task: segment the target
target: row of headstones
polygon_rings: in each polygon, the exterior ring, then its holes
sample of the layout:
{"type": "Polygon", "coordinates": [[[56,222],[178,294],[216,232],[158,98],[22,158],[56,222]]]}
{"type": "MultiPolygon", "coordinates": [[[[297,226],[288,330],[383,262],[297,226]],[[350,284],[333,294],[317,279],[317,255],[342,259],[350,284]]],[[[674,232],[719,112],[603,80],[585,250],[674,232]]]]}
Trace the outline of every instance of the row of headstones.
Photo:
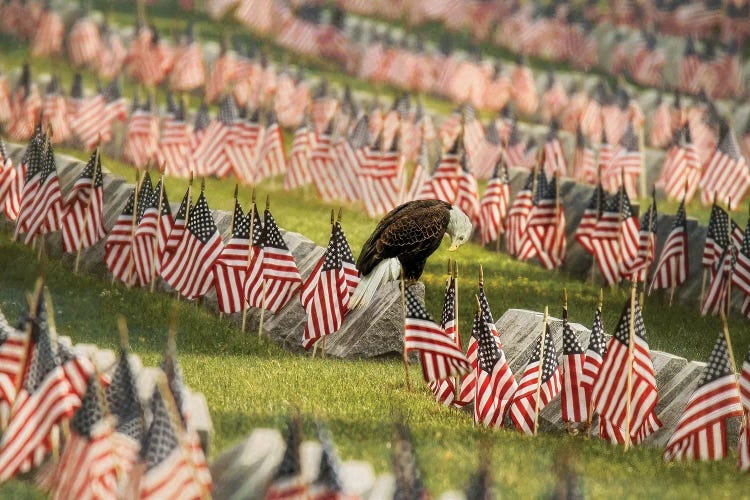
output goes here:
{"type": "MultiPolygon", "coordinates": [[[[392,283],[379,291],[370,306],[351,313],[340,331],[328,338],[326,348],[330,355],[349,358],[378,356],[402,351],[401,333],[403,328],[399,289],[397,283],[392,283]]],[[[567,257],[563,269],[579,279],[588,279],[595,262],[574,239],[575,230],[594,188],[565,179],[560,183],[560,194],[567,221],[567,257]]],[[[276,315],[266,314],[263,330],[285,348],[294,351],[301,351],[300,340],[307,316],[299,303],[294,300],[276,315]]],[[[677,292],[678,299],[696,301],[700,294],[702,266],[700,261],[707,228],[698,224],[695,219],[688,219],[690,271],[687,282],[677,292]]],[[[131,187],[123,178],[111,174],[105,170],[104,181],[104,227],[111,228],[127,200],[131,187]]],[[[299,233],[284,231],[284,238],[295,258],[303,279],[308,277],[324,249],[299,233]]],[[[83,166],[82,161],[63,155],[57,155],[62,193],[68,193],[83,166]]],[[[104,242],[82,251],[80,266],[82,270],[103,275],[108,274],[104,265],[104,242]]],[[[674,214],[660,214],[657,226],[657,261],[674,219],[674,214]]],[[[216,210],[214,217],[220,232],[227,237],[231,223],[231,214],[226,211],[216,210]]],[[[518,193],[528,173],[524,169],[511,169],[512,193],[518,193]]],[[[57,234],[47,238],[47,249],[52,256],[61,256],[60,238],[57,234]]],[[[248,330],[257,331],[260,315],[258,310],[251,309],[248,315],[248,330]]],[[[8,148],[15,161],[20,161],[22,147],[9,143],[8,148]]],[[[216,296],[212,293],[202,300],[210,308],[217,310],[216,296]]],[[[72,263],[74,255],[64,255],[63,259],[72,263]]]]}
{"type": "MultiPolygon", "coordinates": [[[[367,307],[351,312],[340,330],[326,339],[326,353],[337,357],[348,358],[376,357],[403,351],[403,323],[400,288],[395,282],[382,288],[367,307]]],[[[265,313],[263,332],[287,350],[302,352],[301,341],[307,315],[298,300],[294,299],[277,314],[265,313]]],[[[133,185],[103,169],[104,189],[104,224],[107,229],[111,228],[124,207],[133,185]]],[[[301,234],[282,230],[283,237],[294,257],[303,279],[308,277],[325,250],[301,234]]],[[[81,252],[80,267],[81,271],[111,277],[104,264],[104,240],[81,252]]],[[[69,192],[84,165],[81,161],[67,156],[56,154],[61,190],[65,195],[69,192]]],[[[61,258],[72,266],[75,256],[61,253],[61,240],[59,234],[53,234],[45,239],[47,255],[61,258]]],[[[214,209],[213,216],[218,229],[225,240],[229,236],[232,214],[226,211],[214,209]]],[[[247,330],[254,333],[258,331],[260,320],[260,310],[251,308],[248,313],[247,330]]],[[[200,300],[207,308],[219,312],[215,292],[211,292],[200,300]]],[[[8,149],[15,162],[19,162],[23,148],[9,143],[8,149]]],[[[228,318],[240,324],[241,313],[228,318]]],[[[160,280],[159,289],[165,292],[170,290],[160,280]]],[[[172,208],[175,213],[178,205],[173,203],[172,208]]],[[[419,288],[418,294],[424,290],[419,288]]]]}
{"type": "MultiPolygon", "coordinates": [[[[691,395],[698,383],[702,370],[707,365],[702,362],[693,361],[661,351],[651,350],[650,352],[655,371],[658,390],[658,403],[656,407],[656,413],[663,425],[661,429],[648,437],[644,443],[645,446],[664,447],[676,428],[691,395]]],[[[543,318],[541,313],[517,309],[509,309],[496,323],[510,367],[519,378],[532,353],[536,339],[541,333],[543,318]]],[[[540,412],[540,431],[545,432],[565,432],[565,425],[562,420],[560,396],[558,396],[540,412]]],[[[558,352],[561,353],[563,340],[562,320],[550,317],[548,321],[558,352]]],[[[728,429],[728,443],[731,448],[737,444],[740,428],[740,419],[731,419],[728,429]]],[[[587,346],[591,330],[577,323],[571,323],[572,328],[582,346],[587,346]]],[[[593,435],[599,434],[595,425],[593,435]]]]}
{"type": "MultiPolygon", "coordinates": [[[[208,456],[213,435],[213,427],[206,399],[202,393],[194,392],[186,388],[188,396],[185,402],[187,412],[191,417],[191,423],[198,433],[204,453],[208,456]]],[[[71,338],[67,336],[58,336],[58,342],[74,349],[74,351],[89,358],[101,374],[109,377],[113,376],[117,365],[118,354],[109,349],[102,349],[94,344],[80,343],[74,345],[71,338]]],[[[160,370],[157,368],[144,366],[139,356],[129,353],[128,358],[130,366],[136,381],[138,395],[143,407],[146,408],[156,384],[156,378],[160,370]]],[[[10,331],[12,327],[0,310],[0,331],[10,331]]]]}

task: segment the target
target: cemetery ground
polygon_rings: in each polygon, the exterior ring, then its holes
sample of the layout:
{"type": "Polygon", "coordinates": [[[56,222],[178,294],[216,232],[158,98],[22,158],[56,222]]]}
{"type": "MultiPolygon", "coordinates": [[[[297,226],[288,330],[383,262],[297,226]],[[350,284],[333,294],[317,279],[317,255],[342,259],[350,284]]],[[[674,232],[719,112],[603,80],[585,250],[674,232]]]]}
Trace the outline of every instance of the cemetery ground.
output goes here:
{"type": "MultiPolygon", "coordinates": [[[[329,423],[342,458],[369,460],[379,473],[390,469],[392,420],[402,414],[412,427],[419,461],[428,487],[436,494],[448,489],[462,489],[477,464],[479,441],[485,439],[492,444],[492,467],[500,492],[510,497],[539,496],[554,485],[553,466],[560,452],[575,459],[587,494],[594,496],[687,496],[702,488],[712,488],[712,493],[729,496],[743,493],[747,477],[736,472],[734,456],[718,463],[664,464],[659,449],[637,448],[626,453],[601,441],[562,435],[523,436],[511,429],[489,431],[473,425],[471,414],[439,406],[421,379],[420,367],[412,365],[413,391],[406,391],[400,358],[361,360],[315,359],[285,352],[255,331],[241,332],[237,320],[222,319],[207,310],[164,293],[151,294],[145,289],[128,289],[101,276],[75,275],[68,260],[48,259],[43,265],[54,303],[58,333],[70,336],[74,342],[93,342],[103,348],[117,349],[116,315],[123,314],[129,322],[131,347],[148,366],[157,364],[163,352],[169,309],[178,307],[178,347],[187,385],[206,396],[215,430],[211,458],[230,447],[258,426],[282,428],[291,408],[299,408],[306,418],[308,435],[312,437],[312,418],[320,417],[329,423]]],[[[590,327],[599,287],[507,257],[471,242],[450,255],[445,245],[432,256],[423,277],[428,310],[437,318],[441,310],[447,256],[459,258],[459,321],[465,342],[468,338],[480,264],[484,267],[485,284],[495,320],[510,307],[541,311],[548,304],[552,315],[559,316],[562,287],[568,289],[571,320],[590,327]]],[[[668,309],[666,295],[646,298],[644,316],[651,347],[704,361],[721,326],[717,318],[700,318],[695,305],[676,304],[668,309]]],[[[261,208],[269,193],[272,213],[283,228],[301,233],[323,246],[327,242],[331,206],[319,201],[312,188],[283,192],[280,179],[272,179],[256,187],[261,208]]],[[[40,268],[35,252],[11,240],[7,225],[0,238],[0,309],[11,321],[24,311],[24,293],[31,289],[40,268]]],[[[345,206],[342,222],[355,254],[375,224],[355,206],[345,206]]],[[[612,332],[629,291],[625,289],[605,290],[603,317],[606,331],[612,332]]],[[[231,209],[234,185],[230,181],[206,180],[206,193],[212,208],[231,209]]],[[[736,314],[729,321],[737,358],[742,359],[750,340],[745,321],[736,314]]],[[[187,182],[171,178],[166,185],[172,202],[180,201],[187,182]]],[[[132,180],[132,168],[105,157],[105,167],[132,180]]],[[[0,491],[15,495],[37,493],[16,481],[0,491]]],[[[249,189],[240,189],[240,198],[246,209],[250,198],[249,189]]]]}

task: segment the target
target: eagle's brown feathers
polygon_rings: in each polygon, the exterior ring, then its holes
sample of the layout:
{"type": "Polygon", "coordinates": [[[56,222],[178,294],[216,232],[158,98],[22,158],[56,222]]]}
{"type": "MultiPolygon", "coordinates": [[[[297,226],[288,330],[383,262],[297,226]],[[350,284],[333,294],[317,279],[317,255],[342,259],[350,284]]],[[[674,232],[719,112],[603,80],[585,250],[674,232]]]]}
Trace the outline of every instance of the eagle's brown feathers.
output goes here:
{"type": "Polygon", "coordinates": [[[382,260],[398,257],[404,271],[405,279],[416,280],[421,276],[426,260],[440,245],[450,219],[451,204],[436,200],[418,200],[399,205],[383,218],[364,245],[357,261],[357,268],[363,276],[367,276],[382,260]]]}

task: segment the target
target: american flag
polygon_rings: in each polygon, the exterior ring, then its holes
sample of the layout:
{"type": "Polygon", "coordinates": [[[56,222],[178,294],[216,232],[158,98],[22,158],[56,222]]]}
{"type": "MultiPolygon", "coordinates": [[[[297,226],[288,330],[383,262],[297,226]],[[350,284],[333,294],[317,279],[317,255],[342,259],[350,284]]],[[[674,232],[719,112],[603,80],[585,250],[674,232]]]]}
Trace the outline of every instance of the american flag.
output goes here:
{"type": "Polygon", "coordinates": [[[530,212],[522,240],[529,241],[521,244],[521,251],[518,258],[524,260],[536,256],[546,269],[553,269],[561,265],[565,258],[566,249],[564,212],[558,196],[557,177],[553,177],[549,184],[541,180],[546,175],[540,171],[538,185],[538,198],[535,205],[530,212]],[[533,247],[533,251],[525,250],[533,247]]]}
{"type": "Polygon", "coordinates": [[[68,47],[68,57],[71,63],[75,66],[82,67],[94,63],[98,54],[101,49],[101,40],[98,26],[92,18],[87,16],[78,18],[70,30],[67,43],[68,47]]]}
{"type": "Polygon", "coordinates": [[[736,261],[735,261],[731,278],[732,284],[737,286],[746,296],[750,295],[750,220],[747,228],[746,228],[742,244],[736,253],[736,261]]]}
{"type": "MultiPolygon", "coordinates": [[[[187,223],[188,215],[192,209],[191,186],[189,186],[174,217],[169,216],[166,220],[162,219],[163,224],[160,229],[160,239],[163,239],[163,244],[160,240],[160,269],[164,269],[173,255],[183,237],[187,223]],[[165,225],[169,222],[169,226],[165,225]]],[[[167,206],[166,191],[162,206],[165,214],[167,206]]]]}
{"type": "Polygon", "coordinates": [[[588,409],[591,404],[591,397],[594,386],[598,378],[600,369],[607,351],[607,344],[604,335],[604,331],[601,318],[601,308],[597,306],[587,348],[584,357],[579,384],[586,392],[586,404],[588,409]]]}
{"type": "Polygon", "coordinates": [[[339,330],[343,323],[348,308],[349,292],[343,260],[345,250],[346,240],[341,233],[341,227],[338,222],[333,225],[327,249],[325,253],[301,289],[301,300],[307,314],[307,322],[303,333],[302,342],[303,347],[308,350],[320,339],[339,330]]]}
{"type": "Polygon", "coordinates": [[[185,119],[185,113],[184,102],[180,101],[179,107],[174,115],[164,120],[162,130],[156,150],[156,160],[159,165],[164,165],[165,175],[185,177],[189,176],[189,164],[188,157],[191,151],[192,134],[189,126],[185,119]]]}
{"type": "MultiPolygon", "coordinates": [[[[276,313],[282,309],[300,289],[302,281],[293,256],[283,239],[279,229],[270,211],[266,209],[264,213],[262,259],[261,267],[262,271],[262,307],[267,310],[276,313]]],[[[248,275],[248,280],[253,273],[252,269],[248,275]]]]}
{"type": "Polygon", "coordinates": [[[676,199],[683,195],[688,202],[692,199],[698,188],[702,167],[695,144],[691,140],[690,128],[686,126],[675,134],[675,143],[668,151],[663,168],[664,189],[668,196],[676,199]]]}
{"type": "Polygon", "coordinates": [[[452,147],[449,151],[444,152],[436,169],[432,174],[430,182],[432,190],[436,199],[453,204],[456,198],[461,166],[461,158],[462,152],[460,135],[456,139],[452,147]]]}
{"type": "Polygon", "coordinates": [[[254,181],[257,182],[265,178],[284,174],[287,168],[286,164],[286,160],[281,129],[274,113],[270,112],[268,116],[263,140],[259,145],[260,149],[258,160],[257,175],[254,181]]]}
{"type": "Polygon", "coordinates": [[[56,335],[48,319],[48,305],[43,297],[41,283],[36,291],[33,317],[29,318],[31,336],[27,342],[26,361],[21,372],[20,389],[11,409],[8,425],[0,441],[0,480],[7,481],[20,472],[25,472],[34,466],[39,465],[51,448],[50,434],[56,425],[72,417],[81,404],[86,378],[93,373],[94,368],[90,361],[78,358],[57,344],[56,335]],[[84,376],[83,387],[79,387],[78,377],[71,379],[72,374],[84,376]],[[86,373],[77,373],[79,365],[86,373]]]}
{"type": "Polygon", "coordinates": [[[595,150],[588,143],[582,132],[579,124],[576,130],[576,145],[574,153],[573,166],[574,178],[579,181],[590,184],[595,184],[599,181],[597,167],[595,150]]]}
{"type": "Polygon", "coordinates": [[[391,146],[388,150],[377,151],[378,146],[382,145],[382,133],[373,147],[374,153],[366,152],[367,160],[360,169],[361,185],[361,193],[368,216],[373,217],[386,213],[395,207],[402,196],[401,190],[404,186],[404,159],[399,150],[398,134],[394,139],[391,146]]]}
{"type": "Polygon", "coordinates": [[[533,206],[533,198],[532,191],[535,175],[533,172],[529,174],[521,191],[518,192],[508,212],[507,225],[506,248],[509,254],[515,256],[519,255],[521,249],[520,244],[525,233],[528,219],[533,206]]]}
{"type": "Polygon", "coordinates": [[[103,178],[101,168],[101,160],[98,150],[91,155],[86,165],[77,178],[65,203],[64,212],[61,222],[61,231],[64,251],[71,253],[93,245],[106,236],[106,231],[103,220],[103,178]]]}
{"type": "Polygon", "coordinates": [[[653,432],[661,428],[661,423],[654,412],[658,397],[654,368],[651,359],[639,303],[632,298],[626,303],[614,334],[607,346],[606,354],[593,388],[592,395],[593,406],[600,415],[600,436],[614,443],[640,442],[653,432]],[[633,318],[633,345],[631,351],[630,342],[630,326],[631,314],[633,318]],[[628,397],[630,401],[629,408],[630,414],[626,411],[628,397]],[[628,376],[629,370],[632,374],[631,384],[628,376]]]}
{"type": "MultiPolygon", "coordinates": [[[[243,108],[234,115],[227,113],[223,118],[224,127],[229,128],[229,144],[225,144],[224,151],[228,163],[225,168],[233,171],[236,178],[246,184],[252,184],[259,173],[260,156],[265,134],[265,128],[260,125],[260,112],[257,108],[249,117],[247,108],[243,108]]],[[[227,175],[230,170],[226,170],[219,175],[227,175]]],[[[232,108],[226,108],[227,112],[232,108]]],[[[235,113],[232,109],[231,113],[235,113]]]]}
{"type": "MultiPolygon", "coordinates": [[[[84,148],[88,150],[96,146],[100,140],[100,135],[103,127],[106,104],[106,100],[100,92],[95,95],[87,98],[80,97],[75,109],[75,113],[70,119],[70,123],[73,133],[84,148]]],[[[105,139],[104,134],[101,135],[102,142],[105,139]]]]}
{"type": "Polygon", "coordinates": [[[233,134],[233,126],[237,120],[238,114],[234,100],[230,94],[225,97],[221,105],[218,118],[210,123],[200,135],[200,141],[192,153],[196,167],[195,174],[203,176],[214,175],[220,178],[227,176],[232,169],[232,163],[227,151],[231,149],[235,150],[239,147],[236,143],[238,139],[237,134],[233,134]]]}
{"type": "Polygon", "coordinates": [[[526,434],[536,434],[538,421],[535,421],[535,412],[540,412],[561,390],[561,376],[557,353],[549,326],[545,323],[545,331],[537,340],[531,357],[523,373],[509,409],[511,419],[518,430],[526,434]],[[542,355],[542,342],[544,342],[544,350],[542,355]]]}
{"type": "MultiPolygon", "coordinates": [[[[449,261],[449,272],[440,323],[440,327],[448,338],[458,345],[458,341],[456,337],[457,330],[456,317],[456,288],[457,282],[451,271],[449,261]]],[[[446,406],[451,405],[462,406],[467,403],[455,399],[455,379],[447,379],[440,381],[429,383],[429,386],[436,398],[438,402],[446,406]]],[[[472,370],[476,360],[476,356],[474,356],[474,363],[472,363],[472,370]]]]}
{"type": "Polygon", "coordinates": [[[14,328],[10,325],[2,318],[0,321],[0,424],[2,424],[3,428],[7,427],[10,411],[17,394],[16,385],[18,376],[21,369],[25,353],[27,334],[14,328]]]}
{"type": "Polygon", "coordinates": [[[500,158],[497,163],[491,179],[488,183],[485,191],[480,202],[480,212],[481,220],[480,229],[482,244],[486,245],[493,241],[498,241],[502,234],[506,233],[508,212],[510,193],[510,183],[507,166],[500,158]]]}
{"type": "Polygon", "coordinates": [[[673,288],[680,286],[686,281],[689,269],[688,250],[688,240],[686,214],[683,200],[680,204],[670,232],[662,248],[660,257],[651,282],[649,293],[653,290],[673,288]]]}
{"type": "Polygon", "coordinates": [[[477,178],[486,179],[490,178],[496,165],[503,153],[503,140],[500,136],[500,132],[496,124],[496,120],[491,120],[488,125],[486,130],[484,139],[481,143],[476,153],[471,158],[472,168],[472,172],[477,178]]]}
{"type": "MultiPolygon", "coordinates": [[[[101,92],[106,104],[105,105],[103,115],[99,117],[99,128],[98,132],[101,136],[104,143],[111,141],[113,136],[112,128],[114,121],[125,122],[128,116],[128,112],[127,101],[122,95],[119,73],[111,81],[101,92]]],[[[87,144],[88,148],[91,149],[97,144],[92,141],[96,138],[92,138],[87,144]]]]}
{"type": "Polygon", "coordinates": [[[336,174],[342,190],[342,195],[346,201],[353,202],[361,199],[362,195],[361,188],[361,169],[360,160],[361,156],[356,152],[366,147],[369,136],[368,121],[367,115],[362,115],[360,119],[355,123],[347,139],[339,142],[334,148],[332,153],[336,170],[336,174]]]}
{"type": "Polygon", "coordinates": [[[702,62],[695,49],[694,41],[692,37],[688,37],[680,65],[678,77],[678,82],[679,88],[690,93],[697,93],[700,89],[700,77],[702,62]]]}
{"type": "Polygon", "coordinates": [[[202,191],[196,203],[190,211],[187,224],[183,235],[174,253],[162,270],[162,276],[169,285],[188,299],[203,297],[214,283],[212,271],[215,262],[221,253],[223,245],[203,192],[202,191]]]}
{"type": "Polygon", "coordinates": [[[322,449],[320,462],[317,477],[310,483],[308,497],[311,500],[345,500],[351,498],[345,494],[340,475],[339,461],[331,435],[327,428],[320,422],[316,422],[317,434],[322,449]]]}
{"type": "Polygon", "coordinates": [[[631,279],[641,282],[645,282],[647,278],[649,270],[655,258],[656,246],[656,232],[657,212],[655,194],[655,190],[652,196],[652,203],[646,211],[641,217],[638,244],[638,250],[635,258],[628,267],[628,271],[631,275],[631,279]]]}
{"type": "Polygon", "coordinates": [[[173,90],[186,92],[202,87],[206,79],[206,75],[201,46],[194,40],[192,30],[192,24],[189,24],[186,30],[186,41],[176,52],[174,59],[174,67],[170,75],[170,85],[173,90]]]}
{"type": "Polygon", "coordinates": [[[739,378],[739,382],[741,399],[745,416],[745,420],[743,428],[740,435],[738,455],[738,466],[741,471],[746,471],[750,470],[750,424],[747,417],[750,416],[750,350],[743,363],[741,372],[739,378]]]}
{"type": "Polygon", "coordinates": [[[544,168],[545,172],[548,176],[554,176],[557,172],[561,176],[568,176],[568,163],[560,140],[557,133],[559,126],[557,122],[553,121],[550,125],[544,146],[545,156],[544,168]]]}
{"type": "Polygon", "coordinates": [[[312,133],[316,143],[312,149],[310,159],[310,166],[312,181],[318,194],[319,198],[325,202],[330,202],[341,197],[337,189],[337,182],[335,178],[335,167],[332,155],[332,129],[330,126],[321,133],[312,133]]]}
{"type": "Polygon", "coordinates": [[[87,389],[79,407],[70,422],[70,435],[52,475],[52,498],[116,498],[118,486],[118,465],[116,445],[113,437],[115,430],[115,419],[108,415],[104,407],[103,391],[99,384],[98,377],[90,377],[87,389]]]}
{"type": "Polygon", "coordinates": [[[504,148],[502,153],[506,162],[509,167],[525,167],[525,146],[516,122],[515,119],[511,126],[507,142],[507,146],[504,148]]]}
{"type": "Polygon", "coordinates": [[[139,496],[143,499],[149,499],[170,498],[184,500],[199,498],[203,495],[204,490],[197,478],[195,466],[184,442],[184,429],[178,429],[178,424],[172,416],[157,386],[152,396],[150,406],[152,421],[144,437],[141,453],[141,458],[145,465],[145,469],[141,478],[139,496]]]}
{"type": "Polygon", "coordinates": [[[701,201],[704,205],[709,203],[714,196],[721,204],[733,201],[738,204],[743,198],[750,186],[750,174],[746,160],[740,150],[735,133],[726,123],[722,121],[719,142],[714,152],[705,165],[699,184],[701,189],[701,201]]]}
{"type": "Polygon", "coordinates": [[[105,264],[112,275],[126,284],[131,286],[134,282],[134,275],[132,271],[133,262],[132,245],[135,221],[135,188],[134,188],[110,232],[105,243],[105,264]]]}
{"type": "Polygon", "coordinates": [[[661,94],[659,94],[656,108],[652,116],[651,121],[649,140],[651,146],[658,148],[662,148],[668,145],[669,141],[672,140],[674,127],[672,123],[672,110],[670,105],[667,101],[663,99],[661,94]]]}
{"type": "Polygon", "coordinates": [[[633,197],[637,197],[637,181],[641,174],[642,166],[642,159],[638,137],[631,123],[629,124],[620,141],[619,146],[612,159],[609,168],[603,169],[602,174],[602,182],[605,189],[611,192],[616,190],[624,186],[628,196],[633,197]]]}
{"type": "Polygon", "coordinates": [[[25,177],[25,168],[23,160],[19,165],[14,166],[11,158],[6,151],[4,143],[0,140],[0,209],[8,219],[14,221],[18,216],[21,201],[20,197],[23,190],[25,177]]]}
{"type": "Polygon", "coordinates": [[[394,439],[392,443],[393,455],[393,474],[395,477],[395,485],[394,498],[403,499],[427,500],[431,497],[423,483],[410,430],[405,423],[399,422],[395,425],[394,439]]]}
{"type": "Polygon", "coordinates": [[[481,221],[480,204],[478,196],[478,188],[476,179],[472,174],[468,166],[469,161],[467,152],[465,152],[461,160],[461,169],[458,179],[456,197],[454,204],[468,216],[475,228],[481,227],[481,221]]]}
{"type": "Polygon", "coordinates": [[[727,343],[723,333],[720,333],[709,357],[708,363],[704,368],[696,388],[691,396],[675,430],[666,446],[663,456],[665,460],[719,460],[727,456],[727,441],[726,430],[727,420],[733,417],[743,417],[743,411],[733,366],[731,366],[727,343]]]}
{"type": "Polygon", "coordinates": [[[638,257],[639,239],[640,230],[639,221],[632,208],[627,191],[624,187],[621,187],[619,194],[620,221],[619,228],[619,265],[621,278],[628,274],[628,270],[632,268],[638,257]]]}
{"type": "Polygon", "coordinates": [[[218,302],[219,312],[230,314],[242,311],[244,307],[244,284],[247,273],[247,268],[249,259],[251,214],[244,215],[239,201],[235,197],[235,203],[232,221],[230,238],[225,244],[215,263],[213,271],[214,279],[218,302]]]}
{"type": "Polygon", "coordinates": [[[300,447],[302,443],[302,423],[297,415],[290,417],[285,438],[285,450],[281,460],[273,474],[269,486],[264,495],[265,500],[294,500],[308,498],[308,485],[302,475],[300,452],[300,447]]]}
{"type": "Polygon", "coordinates": [[[120,352],[115,370],[110,385],[106,387],[105,394],[109,411],[118,421],[112,438],[116,445],[114,449],[117,456],[117,464],[123,477],[129,477],[130,472],[137,462],[145,430],[145,423],[139,398],[136,380],[129,361],[129,351],[123,347],[120,352]]]}
{"type": "Polygon", "coordinates": [[[701,316],[709,315],[716,315],[723,311],[727,312],[729,300],[730,300],[728,287],[730,282],[735,259],[735,253],[733,248],[727,248],[723,252],[720,258],[712,268],[712,277],[701,307],[701,316]]]}
{"type": "Polygon", "coordinates": [[[574,236],[577,242],[585,249],[587,253],[594,255],[594,247],[592,241],[592,237],[596,228],[602,209],[606,195],[600,183],[597,185],[592,194],[588,204],[584,211],[580,220],[574,236]]]}
{"type": "MultiPolygon", "coordinates": [[[[60,230],[60,222],[63,214],[62,197],[54,153],[51,144],[46,143],[46,147],[41,152],[44,158],[42,168],[39,174],[39,188],[33,192],[34,197],[29,208],[28,212],[20,212],[18,226],[25,227],[25,244],[31,244],[36,236],[60,230]]],[[[24,197],[30,194],[24,190],[24,197]]]]}
{"type": "Polygon", "coordinates": [[[250,253],[251,257],[247,269],[247,273],[243,287],[246,304],[253,307],[263,307],[263,243],[264,239],[263,230],[263,225],[255,203],[253,203],[252,209],[246,216],[251,219],[251,240],[250,253]]]}
{"type": "Polygon", "coordinates": [[[462,114],[463,138],[466,152],[473,161],[477,155],[480,147],[485,139],[485,131],[477,116],[475,108],[469,102],[463,106],[462,114]]]}
{"type": "Polygon", "coordinates": [[[67,106],[65,97],[60,92],[58,79],[53,76],[47,87],[42,105],[42,115],[41,119],[43,128],[49,127],[54,130],[54,134],[51,139],[54,144],[58,144],[66,142],[70,139],[72,133],[67,119],[67,106]]]}
{"type": "Polygon", "coordinates": [[[159,133],[159,117],[151,112],[152,104],[149,98],[144,105],[134,110],[130,117],[126,133],[125,142],[123,153],[124,158],[130,162],[138,168],[143,168],[154,156],[158,147],[159,133]]]}
{"type": "Polygon", "coordinates": [[[145,178],[138,197],[138,220],[132,243],[133,261],[133,267],[138,284],[142,286],[148,285],[155,278],[156,264],[155,260],[158,256],[157,235],[160,209],[159,202],[163,185],[161,181],[154,189],[146,185],[145,178]]]}
{"type": "Polygon", "coordinates": [[[312,175],[310,167],[310,159],[311,151],[309,137],[309,127],[306,120],[296,130],[294,136],[290,153],[289,166],[286,173],[284,181],[284,190],[290,190],[295,189],[306,185],[312,182],[312,175]]]}
{"type": "Polygon", "coordinates": [[[456,344],[455,340],[436,324],[423,305],[409,288],[405,293],[406,298],[405,325],[405,348],[408,352],[414,350],[419,351],[425,381],[434,382],[462,375],[470,371],[471,367],[469,361],[456,344]]]}
{"type": "Polygon", "coordinates": [[[18,220],[15,231],[15,235],[29,231],[32,222],[31,215],[33,211],[34,205],[39,196],[42,175],[46,158],[45,152],[46,144],[46,136],[42,135],[41,130],[38,128],[34,136],[30,141],[24,153],[21,163],[21,170],[24,174],[23,184],[22,189],[19,193],[19,204],[16,219],[18,220]]]}
{"type": "Polygon", "coordinates": [[[723,253],[725,249],[730,246],[729,237],[729,217],[726,211],[714,203],[711,211],[702,258],[702,264],[704,268],[712,269],[723,253]]]}
{"type": "Polygon", "coordinates": [[[562,421],[567,422],[588,422],[588,402],[585,389],[582,383],[584,379],[584,368],[586,356],[582,347],[575,335],[569,322],[567,307],[563,307],[563,356],[561,402],[562,412],[562,421]]]}

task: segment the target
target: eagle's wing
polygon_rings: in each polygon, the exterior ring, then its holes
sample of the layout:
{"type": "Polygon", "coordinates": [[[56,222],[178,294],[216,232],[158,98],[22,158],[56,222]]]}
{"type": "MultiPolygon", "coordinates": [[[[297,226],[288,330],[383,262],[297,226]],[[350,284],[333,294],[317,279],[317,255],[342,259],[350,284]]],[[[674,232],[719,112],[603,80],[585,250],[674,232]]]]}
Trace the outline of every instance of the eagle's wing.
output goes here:
{"type": "Polygon", "coordinates": [[[357,267],[363,275],[367,275],[380,261],[406,254],[411,255],[427,251],[434,251],[442,239],[449,221],[451,204],[436,200],[418,200],[401,205],[388,214],[378,225],[373,233],[365,244],[357,262],[357,267]]]}

